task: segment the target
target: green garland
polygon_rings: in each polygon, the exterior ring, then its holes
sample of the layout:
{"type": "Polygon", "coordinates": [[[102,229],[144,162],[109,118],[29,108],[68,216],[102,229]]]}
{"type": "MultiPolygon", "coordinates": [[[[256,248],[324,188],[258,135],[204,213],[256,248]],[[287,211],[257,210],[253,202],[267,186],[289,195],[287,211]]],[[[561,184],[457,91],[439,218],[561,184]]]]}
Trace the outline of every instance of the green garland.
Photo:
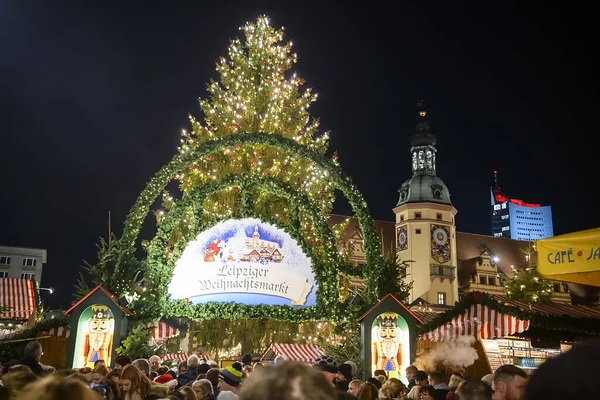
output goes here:
{"type": "Polygon", "coordinates": [[[248,305],[237,303],[225,303],[209,302],[204,304],[192,305],[182,300],[177,300],[166,303],[165,315],[185,317],[195,320],[226,319],[270,319],[291,322],[301,322],[313,320],[321,320],[326,317],[322,312],[318,312],[317,307],[311,306],[303,308],[294,308],[290,306],[248,305]]]}
{"type": "Polygon", "coordinates": [[[600,318],[580,318],[569,315],[553,316],[543,314],[527,309],[523,309],[513,306],[505,305],[490,297],[487,293],[481,292],[472,292],[465,295],[463,300],[455,305],[452,309],[440,314],[432,321],[428,324],[422,326],[419,330],[419,334],[423,334],[446,324],[456,317],[465,313],[470,306],[480,304],[486,306],[502,314],[507,314],[522,320],[529,320],[532,327],[548,330],[578,333],[586,335],[596,335],[600,334],[600,318]]]}
{"type": "MultiPolygon", "coordinates": [[[[215,152],[238,146],[268,145],[310,160],[327,174],[333,187],[341,191],[352,207],[363,235],[366,266],[362,268],[362,276],[366,279],[365,301],[374,302],[377,297],[377,280],[382,268],[382,258],[379,252],[379,241],[365,201],[360,193],[339,167],[323,155],[290,139],[266,133],[251,133],[230,136],[207,141],[203,145],[184,154],[176,156],[165,166],[159,170],[141,193],[127,217],[121,241],[125,245],[134,247],[143,222],[152,205],[175,175],[184,171],[195,161],[215,152]]],[[[333,284],[338,268],[343,265],[339,260],[331,232],[323,218],[316,214],[312,202],[281,182],[266,179],[260,180],[245,175],[237,177],[226,177],[218,183],[202,186],[189,197],[198,199],[221,188],[236,186],[243,188],[242,205],[239,217],[246,217],[252,214],[250,186],[255,185],[268,188],[272,193],[280,193],[295,201],[301,207],[292,207],[293,211],[290,216],[291,223],[283,226],[281,222],[266,216],[260,216],[263,221],[271,223],[285,230],[300,243],[305,251],[310,254],[310,247],[305,244],[299,234],[299,219],[296,208],[301,208],[313,216],[327,253],[332,256],[326,262],[315,268],[315,277],[320,286],[320,294],[317,299],[318,307],[331,312],[336,312],[330,306],[335,302],[336,292],[333,284]]],[[[167,309],[168,303],[164,294],[170,279],[174,261],[180,257],[184,246],[178,239],[170,249],[170,233],[178,219],[174,218],[168,223],[163,222],[149,249],[148,258],[150,266],[145,277],[149,286],[136,307],[141,319],[155,317],[157,312],[167,309]]],[[[200,211],[192,213],[189,232],[185,235],[186,242],[192,239],[196,233],[209,228],[218,221],[200,224],[200,211]]],[[[188,315],[202,315],[201,307],[188,306],[190,310],[178,312],[188,315]]],[[[288,318],[299,318],[295,315],[312,312],[286,311],[281,314],[288,318]]],[[[175,211],[180,217],[187,207],[181,206],[170,211],[169,216],[175,211]]]]}
{"type": "MultiPolygon", "coordinates": [[[[205,197],[212,193],[233,187],[243,187],[243,199],[249,198],[245,194],[258,187],[276,195],[289,198],[292,202],[292,209],[304,209],[315,223],[320,237],[323,238],[323,245],[329,257],[321,264],[313,264],[313,270],[320,285],[318,302],[324,307],[329,307],[333,305],[329,300],[335,297],[335,289],[337,285],[336,266],[342,264],[334,245],[334,238],[326,222],[307,195],[294,190],[290,185],[269,177],[249,176],[228,176],[217,182],[198,187],[188,194],[173,207],[161,224],[156,235],[148,248],[148,267],[147,272],[150,280],[162,293],[154,292],[154,295],[166,296],[166,288],[176,262],[179,258],[188,242],[217,222],[213,220],[199,225],[201,218],[201,205],[205,197]],[[186,212],[186,218],[191,218],[193,224],[185,236],[173,243],[173,231],[186,212]],[[193,212],[189,215],[190,208],[193,212]]],[[[269,219],[269,222],[286,231],[300,244],[304,252],[310,255],[313,261],[318,260],[313,253],[313,248],[306,243],[296,224],[284,224],[280,221],[263,215],[262,220],[269,219]]],[[[247,213],[242,211],[240,218],[247,213]]],[[[247,208],[242,204],[242,210],[247,208]]]]}

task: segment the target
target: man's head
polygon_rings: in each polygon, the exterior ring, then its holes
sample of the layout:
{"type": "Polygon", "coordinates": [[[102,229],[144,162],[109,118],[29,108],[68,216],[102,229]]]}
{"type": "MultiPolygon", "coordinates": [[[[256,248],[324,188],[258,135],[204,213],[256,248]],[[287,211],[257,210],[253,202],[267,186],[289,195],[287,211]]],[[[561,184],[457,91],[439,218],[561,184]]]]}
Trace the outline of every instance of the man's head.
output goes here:
{"type": "Polygon", "coordinates": [[[39,362],[43,354],[42,347],[40,343],[36,341],[32,341],[26,344],[24,351],[24,357],[27,358],[32,358],[39,362]]]}
{"type": "Polygon", "coordinates": [[[407,367],[405,371],[407,380],[410,381],[414,379],[414,376],[415,374],[418,370],[418,368],[412,365],[408,367],[407,367]]]}
{"type": "Polygon", "coordinates": [[[450,379],[458,380],[462,380],[463,378],[462,374],[457,372],[453,372],[455,373],[452,373],[450,379]]]}
{"type": "Polygon", "coordinates": [[[459,384],[459,383],[463,381],[462,376],[462,374],[458,373],[454,372],[456,373],[452,373],[448,385],[451,391],[457,388],[459,384]]]}
{"type": "Polygon", "coordinates": [[[105,360],[99,359],[94,362],[94,368],[95,368],[100,365],[106,366],[106,364],[105,360]]]}
{"type": "Polygon", "coordinates": [[[525,371],[513,365],[504,365],[498,368],[494,374],[494,396],[495,400],[523,400],[526,381],[528,376],[525,371]]]}
{"type": "Polygon", "coordinates": [[[220,390],[230,391],[236,393],[237,393],[242,377],[242,367],[240,363],[235,363],[220,370],[218,377],[218,386],[220,390]]]}
{"type": "Polygon", "coordinates": [[[150,368],[152,372],[156,372],[161,363],[161,358],[157,355],[152,355],[148,360],[150,364],[150,368]]]}
{"type": "Polygon", "coordinates": [[[121,369],[125,366],[129,364],[131,364],[131,359],[129,356],[125,355],[120,355],[115,358],[115,369],[121,369]]]}
{"type": "Polygon", "coordinates": [[[252,364],[252,355],[247,353],[242,356],[241,361],[243,366],[250,365],[252,364]]]}
{"type": "Polygon", "coordinates": [[[147,359],[145,359],[139,358],[141,359],[137,359],[132,362],[132,365],[138,368],[145,376],[149,378],[150,376],[150,365],[147,359]]]}
{"type": "Polygon", "coordinates": [[[351,365],[347,364],[340,364],[338,368],[338,375],[337,377],[339,381],[348,381],[348,382],[352,380],[352,369],[351,365]]]}
{"type": "Polygon", "coordinates": [[[486,383],[482,381],[470,381],[462,384],[458,394],[461,400],[492,400],[493,393],[491,387],[486,383]]]}
{"type": "Polygon", "coordinates": [[[347,364],[351,366],[351,377],[354,378],[356,377],[358,372],[358,368],[356,364],[352,361],[348,360],[350,361],[347,361],[343,364],[347,364]]]}
{"type": "Polygon", "coordinates": [[[427,386],[428,384],[428,377],[426,372],[421,370],[419,370],[414,374],[415,384],[418,386],[427,386]]]}
{"type": "Polygon", "coordinates": [[[200,364],[200,360],[198,356],[194,354],[194,355],[189,356],[187,362],[187,368],[190,369],[196,369],[200,364]]]}
{"type": "Polygon", "coordinates": [[[301,400],[307,399],[318,400],[333,400],[337,399],[336,390],[323,374],[316,370],[298,362],[288,361],[270,367],[257,369],[251,376],[244,381],[244,384],[239,393],[239,400],[276,400],[280,399],[301,400]]]}
{"type": "Polygon", "coordinates": [[[437,385],[438,384],[443,383],[443,378],[441,374],[437,372],[431,372],[429,375],[429,384],[433,386],[437,385]]]}
{"type": "Polygon", "coordinates": [[[339,372],[338,367],[333,357],[329,355],[321,355],[314,361],[313,366],[316,369],[322,372],[329,382],[333,383],[334,380],[339,372]]]}

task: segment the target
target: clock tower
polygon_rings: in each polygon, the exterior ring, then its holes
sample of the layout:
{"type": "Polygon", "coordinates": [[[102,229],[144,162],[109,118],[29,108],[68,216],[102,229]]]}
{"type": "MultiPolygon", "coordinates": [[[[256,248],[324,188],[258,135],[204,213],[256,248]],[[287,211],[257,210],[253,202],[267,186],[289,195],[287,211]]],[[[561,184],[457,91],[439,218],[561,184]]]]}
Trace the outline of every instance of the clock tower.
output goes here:
{"type": "Polygon", "coordinates": [[[451,203],[448,188],[436,174],[436,138],[430,131],[429,125],[426,121],[427,112],[423,102],[418,102],[418,121],[415,134],[410,138],[412,167],[412,177],[403,183],[399,190],[399,201],[394,209],[395,217],[397,256],[399,261],[411,261],[406,270],[405,281],[414,283],[409,299],[411,303],[421,298],[431,305],[453,305],[458,299],[457,262],[455,218],[457,211],[451,203]]]}

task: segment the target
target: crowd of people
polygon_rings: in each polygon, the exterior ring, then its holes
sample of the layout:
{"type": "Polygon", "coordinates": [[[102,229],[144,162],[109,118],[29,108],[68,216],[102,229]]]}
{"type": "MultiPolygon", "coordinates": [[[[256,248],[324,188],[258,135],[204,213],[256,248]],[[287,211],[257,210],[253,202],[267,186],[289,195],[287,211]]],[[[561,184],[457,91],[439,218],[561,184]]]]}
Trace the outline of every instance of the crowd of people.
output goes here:
{"type": "MultiPolygon", "coordinates": [[[[312,365],[288,360],[280,355],[270,363],[253,362],[251,355],[244,355],[241,360],[220,368],[215,361],[192,355],[175,366],[166,366],[158,355],[132,360],[126,355],[117,356],[111,369],[103,360],[96,360],[93,368],[57,369],[40,363],[43,352],[39,342],[33,341],[26,345],[23,359],[7,361],[0,365],[0,400],[249,400],[305,399],[324,400],[553,400],[595,398],[596,390],[594,380],[584,379],[578,372],[587,360],[597,360],[600,356],[600,342],[592,342],[573,347],[570,351],[545,363],[531,375],[515,365],[505,365],[477,381],[456,372],[449,376],[447,383],[444,375],[435,371],[425,372],[411,365],[405,370],[407,386],[401,379],[391,377],[383,370],[375,371],[374,376],[363,381],[357,378],[358,368],[351,360],[338,365],[332,356],[324,355],[316,359],[312,365]]],[[[598,367],[591,366],[591,373],[598,372],[598,367]]]]}

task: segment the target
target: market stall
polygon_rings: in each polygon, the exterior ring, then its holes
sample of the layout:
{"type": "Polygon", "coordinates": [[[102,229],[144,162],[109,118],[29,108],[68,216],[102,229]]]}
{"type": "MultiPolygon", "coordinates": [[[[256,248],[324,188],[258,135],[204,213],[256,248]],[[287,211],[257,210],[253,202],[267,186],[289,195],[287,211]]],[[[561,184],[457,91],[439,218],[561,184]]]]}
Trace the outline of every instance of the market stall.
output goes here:
{"type": "Polygon", "coordinates": [[[526,369],[535,369],[546,360],[568,350],[571,342],[582,341],[600,335],[600,307],[552,303],[548,304],[528,304],[498,295],[490,295],[479,292],[472,292],[452,309],[440,314],[421,328],[419,339],[419,350],[421,354],[432,349],[441,342],[451,341],[463,336],[472,336],[475,340],[474,346],[480,356],[473,365],[466,368],[466,372],[475,377],[480,377],[488,373],[493,373],[500,365],[513,364],[526,369]]]}

